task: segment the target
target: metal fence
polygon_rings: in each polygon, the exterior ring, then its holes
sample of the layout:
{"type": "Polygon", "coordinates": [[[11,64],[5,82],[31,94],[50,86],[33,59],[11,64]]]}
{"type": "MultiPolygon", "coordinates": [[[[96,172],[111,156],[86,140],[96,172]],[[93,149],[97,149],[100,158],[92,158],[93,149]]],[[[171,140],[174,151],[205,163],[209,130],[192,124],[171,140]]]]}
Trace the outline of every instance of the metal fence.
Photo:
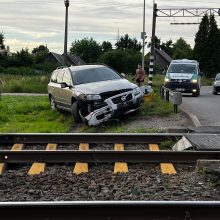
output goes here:
{"type": "Polygon", "coordinates": [[[182,94],[181,92],[177,92],[169,89],[163,86],[161,86],[160,89],[160,94],[161,98],[167,100],[165,101],[173,103],[174,109],[174,113],[177,113],[178,111],[178,105],[182,104],[182,94]]]}

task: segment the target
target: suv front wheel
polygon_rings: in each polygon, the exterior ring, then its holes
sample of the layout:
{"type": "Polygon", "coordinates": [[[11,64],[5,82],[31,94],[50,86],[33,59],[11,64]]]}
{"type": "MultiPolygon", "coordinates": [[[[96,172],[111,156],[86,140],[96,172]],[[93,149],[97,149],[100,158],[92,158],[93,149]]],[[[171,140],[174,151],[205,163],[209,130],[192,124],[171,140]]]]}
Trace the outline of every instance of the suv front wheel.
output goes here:
{"type": "Polygon", "coordinates": [[[71,109],[71,113],[73,118],[76,123],[77,121],[77,123],[82,121],[82,120],[79,113],[79,103],[76,101],[72,103],[71,109]]]}
{"type": "Polygon", "coordinates": [[[53,96],[51,94],[50,101],[50,106],[53,111],[54,109],[55,111],[56,107],[55,101],[53,96]]]}

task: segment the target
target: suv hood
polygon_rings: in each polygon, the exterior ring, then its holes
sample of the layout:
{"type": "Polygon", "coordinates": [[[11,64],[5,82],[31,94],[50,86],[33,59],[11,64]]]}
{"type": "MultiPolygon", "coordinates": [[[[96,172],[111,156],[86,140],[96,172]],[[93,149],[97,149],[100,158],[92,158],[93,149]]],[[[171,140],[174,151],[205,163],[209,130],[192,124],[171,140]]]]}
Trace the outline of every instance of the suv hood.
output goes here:
{"type": "Polygon", "coordinates": [[[75,88],[77,91],[87,95],[88,94],[99,94],[105,92],[121,90],[126,89],[135,89],[137,86],[134,84],[125,79],[119,79],[115,80],[112,80],[97,82],[90,83],[77,85],[76,84],[75,88]]]}
{"type": "Polygon", "coordinates": [[[173,79],[191,79],[192,78],[194,74],[184,73],[168,73],[170,74],[170,78],[173,79]]]}

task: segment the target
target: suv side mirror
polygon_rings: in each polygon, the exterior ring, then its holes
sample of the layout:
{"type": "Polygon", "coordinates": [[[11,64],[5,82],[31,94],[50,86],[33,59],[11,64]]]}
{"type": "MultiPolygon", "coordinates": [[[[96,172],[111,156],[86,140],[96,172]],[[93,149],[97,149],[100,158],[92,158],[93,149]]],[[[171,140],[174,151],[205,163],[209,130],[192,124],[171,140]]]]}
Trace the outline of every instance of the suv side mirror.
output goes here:
{"type": "Polygon", "coordinates": [[[69,87],[66,82],[62,82],[61,84],[61,88],[64,88],[69,87]]]}
{"type": "Polygon", "coordinates": [[[164,69],[162,73],[164,75],[166,75],[166,70],[164,69]]]}

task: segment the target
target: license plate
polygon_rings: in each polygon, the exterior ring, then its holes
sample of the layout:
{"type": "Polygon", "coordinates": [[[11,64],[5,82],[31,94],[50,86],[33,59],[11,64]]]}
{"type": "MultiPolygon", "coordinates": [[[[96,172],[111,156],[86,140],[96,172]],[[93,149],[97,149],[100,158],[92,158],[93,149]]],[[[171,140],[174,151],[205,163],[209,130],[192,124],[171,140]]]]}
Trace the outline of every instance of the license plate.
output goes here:
{"type": "Polygon", "coordinates": [[[174,90],[182,92],[186,90],[183,88],[177,88],[174,90]]]}

